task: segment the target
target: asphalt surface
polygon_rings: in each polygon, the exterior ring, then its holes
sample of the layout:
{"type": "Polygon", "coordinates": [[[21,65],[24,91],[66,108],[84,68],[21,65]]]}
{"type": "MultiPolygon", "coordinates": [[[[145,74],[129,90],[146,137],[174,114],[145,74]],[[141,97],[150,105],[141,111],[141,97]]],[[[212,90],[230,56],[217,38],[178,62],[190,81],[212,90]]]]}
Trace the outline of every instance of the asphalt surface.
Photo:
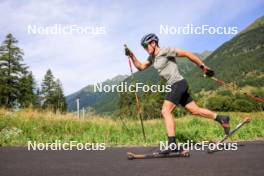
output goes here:
{"type": "Polygon", "coordinates": [[[35,176],[44,175],[50,176],[54,175],[59,176],[116,176],[168,176],[172,175],[189,176],[199,175],[204,176],[237,176],[264,176],[264,142],[247,142],[236,151],[227,151],[217,152],[213,154],[208,154],[204,151],[191,151],[191,158],[170,158],[156,159],[134,160],[127,160],[126,155],[126,151],[139,152],[149,152],[153,148],[108,148],[104,151],[28,151],[26,147],[0,147],[0,176],[27,176],[31,175],[35,176]]]}

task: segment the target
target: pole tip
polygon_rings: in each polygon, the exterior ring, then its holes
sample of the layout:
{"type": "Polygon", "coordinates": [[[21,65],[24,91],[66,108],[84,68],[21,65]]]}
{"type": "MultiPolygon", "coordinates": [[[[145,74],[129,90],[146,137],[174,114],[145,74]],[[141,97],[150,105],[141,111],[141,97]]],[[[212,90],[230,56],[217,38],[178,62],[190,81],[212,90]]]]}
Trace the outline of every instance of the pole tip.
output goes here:
{"type": "Polygon", "coordinates": [[[251,118],[249,117],[247,117],[243,120],[247,123],[249,123],[251,120],[251,118]]]}

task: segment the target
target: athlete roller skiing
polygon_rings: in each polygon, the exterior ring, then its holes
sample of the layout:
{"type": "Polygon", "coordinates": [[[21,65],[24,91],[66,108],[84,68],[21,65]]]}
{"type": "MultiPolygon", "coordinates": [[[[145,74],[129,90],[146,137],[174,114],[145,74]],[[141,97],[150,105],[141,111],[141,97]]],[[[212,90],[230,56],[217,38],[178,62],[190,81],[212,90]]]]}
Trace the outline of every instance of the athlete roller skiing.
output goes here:
{"type": "MultiPolygon", "coordinates": [[[[219,115],[211,110],[199,107],[192,98],[189,92],[189,87],[187,82],[184,78],[180,73],[178,67],[176,63],[176,57],[180,57],[187,58],[194,63],[203,71],[206,76],[210,77],[214,76],[214,71],[205,65],[202,60],[191,52],[176,48],[163,48],[159,46],[159,41],[158,37],[154,34],[150,33],[142,37],[141,42],[142,47],[145,49],[149,56],[145,62],[141,63],[136,57],[130,49],[126,48],[125,51],[126,55],[130,57],[134,65],[139,71],[143,71],[149,67],[153,64],[154,67],[158,72],[161,77],[165,79],[168,85],[171,85],[171,91],[166,94],[165,99],[163,103],[161,112],[164,119],[168,137],[168,145],[171,146],[170,144],[177,145],[176,141],[175,132],[175,124],[174,117],[172,111],[180,105],[184,107],[188,111],[195,115],[211,119],[219,123],[223,127],[225,135],[229,134],[230,129],[229,124],[229,116],[223,115],[219,115]]],[[[180,148],[178,147],[173,149],[169,148],[158,152],[161,154],[178,153],[185,152],[180,148]]]]}

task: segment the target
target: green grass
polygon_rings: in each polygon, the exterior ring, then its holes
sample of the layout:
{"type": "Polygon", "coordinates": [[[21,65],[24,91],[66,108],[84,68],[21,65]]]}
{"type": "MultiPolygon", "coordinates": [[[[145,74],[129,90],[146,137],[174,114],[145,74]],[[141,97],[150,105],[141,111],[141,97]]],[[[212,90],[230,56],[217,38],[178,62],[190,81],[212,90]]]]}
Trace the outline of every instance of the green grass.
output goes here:
{"type": "MultiPolygon", "coordinates": [[[[145,128],[147,139],[147,144],[142,139],[141,127],[139,121],[133,120],[116,120],[106,116],[98,116],[94,115],[86,117],[86,120],[80,120],[70,114],[63,115],[61,114],[53,114],[50,112],[39,112],[28,109],[17,112],[11,112],[0,108],[0,146],[26,146],[28,141],[34,141],[46,143],[58,140],[62,142],[78,141],[84,143],[88,142],[101,143],[105,142],[108,146],[131,145],[155,145],[162,141],[166,141],[166,132],[163,121],[162,119],[144,121],[145,128]]],[[[176,135],[179,142],[183,142],[189,140],[196,142],[207,140],[216,140],[223,136],[223,130],[218,124],[210,120],[189,115],[176,119],[176,135]]],[[[233,127],[246,116],[252,117],[251,123],[242,128],[238,133],[233,136],[231,140],[235,141],[246,140],[252,140],[263,139],[264,135],[264,112],[257,113],[224,113],[231,116],[231,126],[233,127]]]]}

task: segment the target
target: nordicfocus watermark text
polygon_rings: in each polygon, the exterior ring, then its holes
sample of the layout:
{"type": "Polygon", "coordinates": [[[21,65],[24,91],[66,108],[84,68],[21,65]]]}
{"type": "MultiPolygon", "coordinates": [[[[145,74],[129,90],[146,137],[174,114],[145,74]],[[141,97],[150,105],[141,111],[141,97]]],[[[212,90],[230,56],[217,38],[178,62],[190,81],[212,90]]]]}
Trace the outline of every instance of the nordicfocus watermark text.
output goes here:
{"type": "Polygon", "coordinates": [[[170,92],[171,90],[171,85],[147,85],[142,83],[130,84],[126,83],[128,82],[123,82],[118,85],[105,85],[101,83],[97,84],[96,84],[93,86],[94,90],[94,92],[141,92],[139,91],[147,92],[151,91],[152,92],[170,92]]]}
{"type": "Polygon", "coordinates": [[[162,151],[170,149],[171,150],[181,149],[186,150],[196,150],[200,151],[202,150],[206,150],[208,149],[212,151],[213,150],[219,150],[217,151],[225,150],[229,150],[234,151],[238,149],[238,144],[236,143],[209,143],[206,141],[201,142],[199,143],[195,143],[191,140],[190,142],[189,140],[185,143],[178,143],[177,145],[174,143],[173,143],[169,145],[167,140],[165,143],[164,141],[160,141],[160,150],[162,151]]]}
{"type": "Polygon", "coordinates": [[[45,26],[35,25],[28,25],[27,28],[27,33],[30,35],[102,35],[106,34],[106,30],[104,26],[81,26],[73,24],[69,25],[58,24],[54,24],[54,25],[45,26]]]}
{"type": "Polygon", "coordinates": [[[41,150],[39,151],[46,150],[82,150],[95,151],[99,151],[107,149],[105,143],[81,143],[76,141],[64,142],[63,142],[59,140],[54,141],[56,142],[48,143],[39,143],[36,141],[28,141],[27,145],[27,149],[30,150],[41,150]]]}
{"type": "Polygon", "coordinates": [[[160,25],[160,34],[171,35],[193,35],[207,35],[205,34],[214,35],[234,35],[238,33],[238,27],[234,26],[217,26],[205,25],[197,26],[192,24],[188,24],[184,26],[176,26],[164,25],[160,25]]]}

